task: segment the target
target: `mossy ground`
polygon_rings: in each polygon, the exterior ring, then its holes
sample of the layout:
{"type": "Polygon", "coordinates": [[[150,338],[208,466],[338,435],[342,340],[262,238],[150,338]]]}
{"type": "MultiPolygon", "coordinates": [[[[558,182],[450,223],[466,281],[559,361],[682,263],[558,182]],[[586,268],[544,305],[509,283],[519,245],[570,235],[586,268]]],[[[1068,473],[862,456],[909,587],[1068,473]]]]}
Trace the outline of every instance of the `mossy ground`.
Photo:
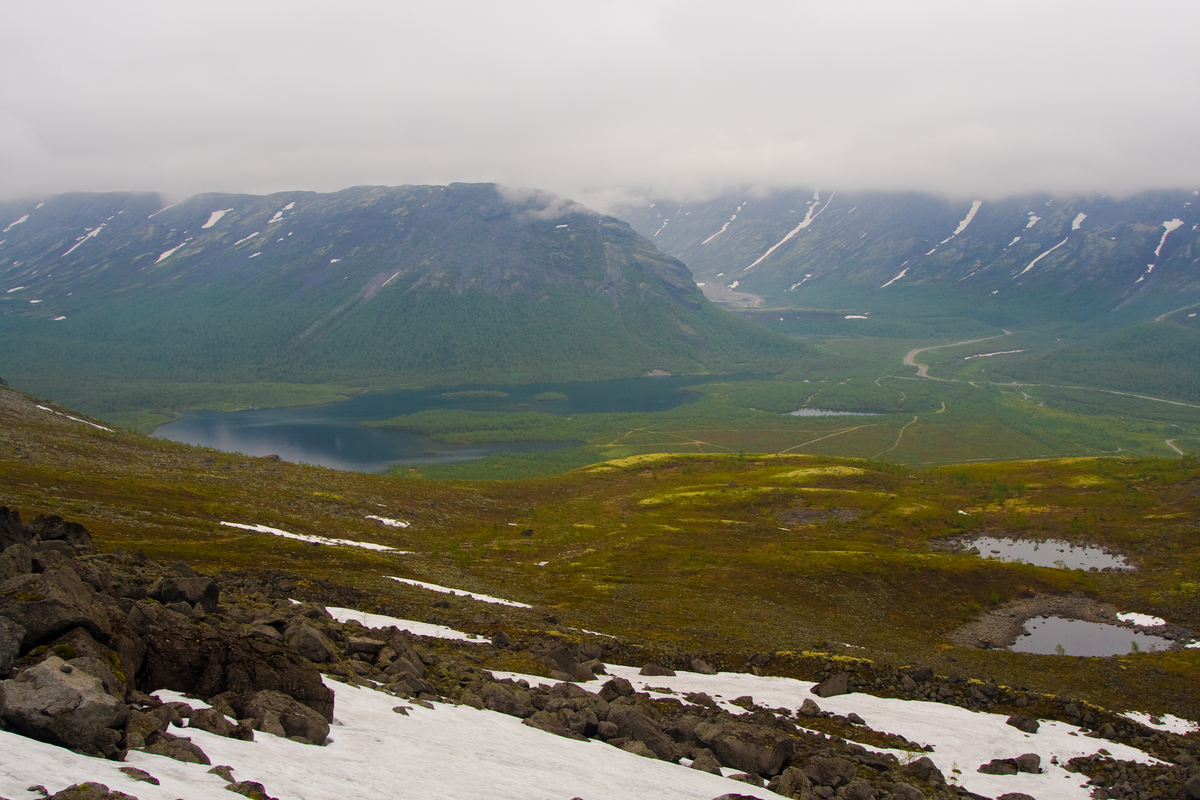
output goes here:
{"type": "MultiPolygon", "coordinates": [[[[542,625],[540,614],[552,611],[568,634],[572,627],[620,635],[660,652],[700,652],[720,667],[739,667],[753,650],[857,654],[885,663],[931,665],[935,670],[1089,700],[1108,707],[1200,717],[1200,651],[1186,650],[1103,659],[1029,655],[951,646],[946,634],[982,610],[1026,593],[1080,593],[1200,630],[1200,472],[1193,459],[1066,459],[925,467],[817,456],[643,455],[586,467],[556,478],[492,483],[413,481],[299,465],[188,447],[119,430],[108,432],[36,409],[32,399],[5,389],[0,392],[0,503],[19,508],[25,518],[51,512],[88,525],[102,548],[142,549],[153,559],[188,561],[201,569],[284,569],[309,581],[332,581],[360,591],[360,606],[400,610],[424,620],[442,597],[385,579],[392,574],[533,603],[537,610],[497,609],[515,624],[542,625]],[[985,531],[1099,544],[1126,554],[1138,569],[1131,573],[1085,573],[982,560],[937,549],[942,541],[985,531]],[[268,525],[297,533],[375,542],[414,552],[407,555],[309,544],[220,526],[221,521],[268,525]],[[408,529],[386,527],[368,514],[410,521],[408,529]]],[[[771,670],[791,670],[783,658],[771,670]]]]}

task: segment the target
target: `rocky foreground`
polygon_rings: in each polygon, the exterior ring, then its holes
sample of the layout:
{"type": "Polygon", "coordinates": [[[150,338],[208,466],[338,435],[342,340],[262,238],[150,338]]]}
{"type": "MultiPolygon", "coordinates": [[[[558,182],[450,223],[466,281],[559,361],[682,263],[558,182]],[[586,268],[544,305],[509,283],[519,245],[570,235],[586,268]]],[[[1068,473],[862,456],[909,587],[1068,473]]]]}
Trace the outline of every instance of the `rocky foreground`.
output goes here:
{"type": "MultiPolygon", "coordinates": [[[[570,638],[546,632],[506,631],[498,623],[490,643],[458,648],[391,627],[368,629],[354,622],[338,622],[324,606],[289,599],[295,581],[274,581],[233,571],[201,576],[185,564],[163,565],[124,551],[98,553],[86,528],[54,516],[40,516],[25,526],[16,511],[0,507],[0,678],[0,726],[9,731],[95,757],[123,761],[131,750],[207,766],[211,759],[181,728],[244,740],[269,734],[316,747],[327,743],[336,700],[322,676],[375,689],[416,704],[454,703],[508,714],[537,729],[571,739],[595,739],[648,758],[680,763],[793,798],[861,800],[974,797],[923,755],[923,745],[865,727],[855,714],[831,715],[810,698],[797,710],[759,706],[749,695],[723,705],[700,691],[677,698],[635,689],[628,679],[605,676],[606,664],[629,659],[640,648],[605,637],[570,638]],[[518,655],[558,682],[543,685],[520,678],[498,679],[485,665],[511,664],[518,655]],[[184,694],[195,702],[165,701],[152,695],[162,689],[184,694]],[[849,739],[909,755],[876,752],[849,739]]],[[[1095,756],[1073,760],[1066,769],[1090,776],[1095,798],[1200,798],[1196,737],[1160,732],[1099,709],[991,684],[942,678],[926,670],[883,670],[864,662],[830,660],[814,693],[823,698],[860,690],[898,697],[933,700],[1012,714],[1009,725],[1036,732],[1039,718],[1062,718],[1104,737],[1145,749],[1164,761],[1157,765],[1111,759],[1099,746],[1095,756]]],[[[978,767],[985,774],[1039,773],[1044,767],[1036,753],[1015,754],[978,767]]],[[[641,676],[666,676],[683,667],[700,674],[715,672],[703,659],[690,657],[683,663],[642,663],[641,676]]],[[[53,798],[83,800],[131,796],[91,782],[60,791],[53,798]]],[[[262,784],[236,780],[226,765],[210,770],[228,781],[227,789],[251,797],[268,797],[262,784]]],[[[755,654],[743,668],[758,673],[772,664],[772,654],[755,654]]],[[[146,770],[128,766],[121,771],[138,781],[157,782],[146,770]]]]}

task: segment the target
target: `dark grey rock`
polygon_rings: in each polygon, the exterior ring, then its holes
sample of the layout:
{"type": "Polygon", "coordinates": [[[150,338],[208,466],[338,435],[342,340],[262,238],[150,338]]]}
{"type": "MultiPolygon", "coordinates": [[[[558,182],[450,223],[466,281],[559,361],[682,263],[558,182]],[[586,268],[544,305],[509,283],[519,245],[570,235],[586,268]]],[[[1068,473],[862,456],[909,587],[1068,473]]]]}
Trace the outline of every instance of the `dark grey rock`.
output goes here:
{"type": "Polygon", "coordinates": [[[110,790],[106,785],[94,782],[75,784],[49,797],[48,800],[138,800],[135,797],[116,790],[110,790]]]}
{"type": "Polygon", "coordinates": [[[799,714],[805,717],[818,717],[821,713],[821,708],[810,698],[806,697],[798,711],[799,714]]]}
{"type": "Polygon", "coordinates": [[[558,715],[545,711],[536,711],[535,713],[524,719],[522,724],[567,738],[586,741],[587,737],[570,729],[558,715]]]}
{"type": "Polygon", "coordinates": [[[218,609],[220,598],[220,588],[213,579],[206,577],[170,577],[161,579],[150,587],[147,595],[164,604],[184,602],[190,606],[201,605],[207,613],[215,613],[218,609]]]}
{"type": "Polygon", "coordinates": [[[695,726],[695,734],[697,741],[708,747],[725,766],[768,777],[776,775],[796,751],[796,741],[778,729],[772,727],[729,721],[714,723],[703,722],[695,726]]]}
{"type": "Polygon", "coordinates": [[[284,635],[285,642],[296,649],[303,656],[313,662],[322,663],[333,661],[337,652],[337,648],[329,638],[315,627],[306,619],[301,618],[287,628],[284,635]]]}
{"type": "Polygon", "coordinates": [[[58,541],[64,542],[79,552],[90,553],[95,551],[93,539],[89,531],[82,524],[66,521],[56,515],[40,515],[29,524],[29,531],[38,540],[43,542],[58,541]]]}
{"type": "Polygon", "coordinates": [[[231,736],[236,727],[234,723],[230,722],[224,714],[212,708],[193,710],[188,720],[188,727],[203,730],[218,735],[227,737],[231,736]]]}
{"type": "Polygon", "coordinates": [[[0,506],[0,553],[15,544],[23,544],[27,546],[31,544],[32,538],[29,530],[22,525],[19,512],[6,506],[0,506]]]}
{"type": "Polygon", "coordinates": [[[123,773],[127,776],[136,781],[148,783],[152,785],[160,785],[160,781],[148,772],[136,767],[129,766],[120,768],[119,771],[123,773]]]}
{"type": "Polygon", "coordinates": [[[1036,733],[1039,728],[1039,724],[1038,720],[1022,715],[1018,714],[1009,717],[1006,721],[1007,724],[1027,733],[1036,733]]]}
{"type": "Polygon", "coordinates": [[[857,773],[854,763],[846,759],[834,756],[812,756],[802,767],[804,773],[813,784],[834,789],[848,784],[856,779],[857,773]]]}
{"type": "Polygon", "coordinates": [[[691,671],[698,673],[698,674],[711,675],[717,674],[717,670],[715,669],[705,661],[700,659],[694,659],[690,665],[691,671]]]}
{"type": "Polygon", "coordinates": [[[910,784],[903,782],[898,782],[893,785],[891,795],[894,800],[923,800],[924,794],[920,789],[910,784]]]}
{"type": "Polygon", "coordinates": [[[1036,774],[1041,774],[1042,770],[1040,764],[1040,755],[1032,753],[1019,755],[1015,760],[1018,772],[1036,774]]]}
{"type": "Polygon", "coordinates": [[[606,712],[605,719],[617,726],[621,737],[644,742],[657,758],[668,761],[678,761],[682,754],[668,735],[652,720],[636,707],[629,705],[611,705],[606,712]]]}
{"type": "Polygon", "coordinates": [[[6,678],[9,674],[14,663],[20,654],[20,645],[25,634],[24,627],[4,617],[0,617],[0,678],[6,678]]]}
{"type": "Polygon", "coordinates": [[[531,717],[535,710],[530,701],[528,691],[498,683],[487,683],[479,689],[478,694],[487,709],[522,718],[531,717]]]}
{"type": "Polygon", "coordinates": [[[3,584],[0,596],[0,614],[21,625],[25,630],[21,648],[26,650],[51,639],[73,628],[82,627],[100,642],[107,641],[113,633],[107,607],[100,601],[94,589],[83,582],[75,571],[66,565],[58,565],[44,573],[13,578],[3,584]]]}
{"type": "Polygon", "coordinates": [[[785,797],[797,799],[803,798],[810,800],[814,797],[811,782],[803,770],[796,767],[788,767],[779,775],[774,778],[767,786],[769,790],[785,797]]]}
{"type": "Polygon", "coordinates": [[[849,673],[843,672],[819,684],[811,689],[812,693],[823,698],[849,693],[849,673]]]}
{"type": "Polygon", "coordinates": [[[661,666],[652,662],[644,665],[638,673],[643,676],[675,676],[676,672],[672,669],[661,666]]]}
{"type": "Polygon", "coordinates": [[[843,789],[838,792],[839,796],[844,800],[874,800],[876,793],[874,789],[869,782],[861,779],[856,779],[847,784],[843,789]]]}
{"type": "Polygon", "coordinates": [[[997,775],[1013,775],[1018,774],[1019,770],[1015,759],[994,759],[989,762],[980,766],[977,770],[978,773],[997,775]]]}
{"type": "Polygon", "coordinates": [[[721,775],[721,765],[711,751],[706,748],[699,748],[689,768],[712,774],[721,775]]]}
{"type": "Polygon", "coordinates": [[[128,716],[128,708],[105,690],[100,680],[80,670],[76,670],[57,656],[50,656],[38,664],[25,670],[14,679],[0,682],[0,706],[4,722],[13,730],[26,736],[94,755],[112,755],[121,736],[113,729],[123,727],[128,716]]]}
{"type": "Polygon", "coordinates": [[[237,719],[252,718],[259,720],[258,730],[304,741],[316,745],[323,745],[328,737],[329,723],[322,715],[288,695],[269,689],[251,693],[226,695],[225,699],[235,711],[237,719]]]}
{"type": "Polygon", "coordinates": [[[611,702],[619,697],[626,697],[634,695],[635,691],[632,685],[628,680],[618,677],[614,677],[605,683],[601,688],[598,695],[605,700],[611,702]]]}
{"type": "Polygon", "coordinates": [[[906,765],[901,769],[904,774],[933,785],[942,785],[946,782],[943,774],[933,761],[927,756],[923,756],[906,765]]]}
{"type": "Polygon", "coordinates": [[[144,752],[151,754],[165,756],[184,763],[194,763],[207,765],[211,763],[208,757],[203,750],[186,738],[178,738],[168,739],[164,738],[145,748],[144,752]]]}
{"type": "Polygon", "coordinates": [[[729,779],[749,784],[758,787],[763,787],[765,784],[761,776],[748,773],[737,773],[729,776],[729,779]]]}
{"type": "Polygon", "coordinates": [[[23,543],[14,543],[7,547],[0,555],[0,584],[20,575],[27,575],[33,572],[33,552],[29,546],[23,543]]]}

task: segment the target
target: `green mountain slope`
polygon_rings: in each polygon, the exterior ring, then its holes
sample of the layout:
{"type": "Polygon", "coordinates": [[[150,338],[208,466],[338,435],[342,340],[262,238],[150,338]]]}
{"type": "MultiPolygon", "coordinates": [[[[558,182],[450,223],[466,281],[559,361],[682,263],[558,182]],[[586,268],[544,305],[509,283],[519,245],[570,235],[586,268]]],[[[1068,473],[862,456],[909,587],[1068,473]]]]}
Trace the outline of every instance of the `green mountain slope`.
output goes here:
{"type": "Polygon", "coordinates": [[[683,263],[662,254],[626,224],[546,193],[508,190],[489,185],[360,187],[326,195],[300,192],[268,196],[200,195],[166,207],[155,194],[60,195],[39,203],[5,204],[0,212],[17,219],[1,244],[0,376],[89,410],[90,386],[131,381],[185,381],[319,383],[380,387],[427,381],[582,379],[637,375],[649,371],[691,372],[779,368],[805,355],[803,346],[721,311],[703,297],[683,263]]]}

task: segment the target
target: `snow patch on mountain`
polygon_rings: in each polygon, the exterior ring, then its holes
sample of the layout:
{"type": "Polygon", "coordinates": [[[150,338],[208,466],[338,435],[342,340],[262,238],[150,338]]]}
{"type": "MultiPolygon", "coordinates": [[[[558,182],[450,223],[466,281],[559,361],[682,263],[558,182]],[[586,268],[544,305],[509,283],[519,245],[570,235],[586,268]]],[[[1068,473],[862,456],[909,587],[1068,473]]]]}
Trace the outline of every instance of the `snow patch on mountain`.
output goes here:
{"type": "Polygon", "coordinates": [[[410,551],[401,551],[391,547],[367,542],[291,533],[283,530],[263,525],[252,525],[225,521],[221,521],[220,525],[254,532],[265,533],[284,538],[318,544],[348,546],[377,551],[385,551],[400,555],[412,553],[410,551]]]}
{"type": "Polygon", "coordinates": [[[1087,213],[1079,212],[1074,219],[1071,226],[1071,230],[1078,230],[1081,228],[1083,221],[1087,218],[1087,213]]]}
{"type": "Polygon", "coordinates": [[[191,241],[191,236],[175,247],[160,254],[155,263],[159,263],[169,257],[180,249],[189,242],[191,241]]]}
{"type": "Polygon", "coordinates": [[[1029,271],[1042,259],[1063,245],[1068,241],[1069,237],[1066,237],[1060,242],[1039,255],[1034,259],[1019,273],[1012,278],[1014,279],[1023,275],[1029,271]]]}
{"type": "Polygon", "coordinates": [[[885,288],[889,286],[902,278],[906,276],[907,268],[903,269],[894,277],[886,283],[879,288],[885,288]]]}
{"type": "Polygon", "coordinates": [[[26,214],[12,222],[0,232],[1,233],[6,233],[15,226],[23,223],[29,219],[29,215],[26,214]]]}
{"type": "Polygon", "coordinates": [[[232,208],[228,209],[213,211],[210,215],[209,219],[202,225],[202,229],[207,229],[212,227],[227,213],[233,210],[232,208]]]}
{"type": "Polygon", "coordinates": [[[390,576],[384,576],[390,579],[405,584],[437,592],[460,596],[464,596],[478,601],[520,608],[532,608],[532,605],[495,597],[489,595],[460,590],[421,581],[390,576]]]}
{"type": "Polygon", "coordinates": [[[760,263],[769,256],[777,249],[791,239],[798,233],[809,226],[816,216],[826,209],[837,192],[832,193],[825,205],[821,207],[820,211],[816,211],[819,200],[819,189],[814,194],[813,201],[809,206],[804,219],[782,239],[770,248],[755,261],[742,271],[747,271],[760,263]]]}
{"type": "Polygon", "coordinates": [[[974,200],[964,219],[959,224],[955,231],[948,237],[939,244],[945,244],[965,230],[975,216],[982,204],[982,200],[974,200]]]}
{"type": "Polygon", "coordinates": [[[102,224],[93,229],[87,229],[89,232],[78,238],[75,244],[67,251],[60,257],[64,257],[68,255],[85,242],[99,234],[104,227],[106,223],[102,223],[102,224]]]}

